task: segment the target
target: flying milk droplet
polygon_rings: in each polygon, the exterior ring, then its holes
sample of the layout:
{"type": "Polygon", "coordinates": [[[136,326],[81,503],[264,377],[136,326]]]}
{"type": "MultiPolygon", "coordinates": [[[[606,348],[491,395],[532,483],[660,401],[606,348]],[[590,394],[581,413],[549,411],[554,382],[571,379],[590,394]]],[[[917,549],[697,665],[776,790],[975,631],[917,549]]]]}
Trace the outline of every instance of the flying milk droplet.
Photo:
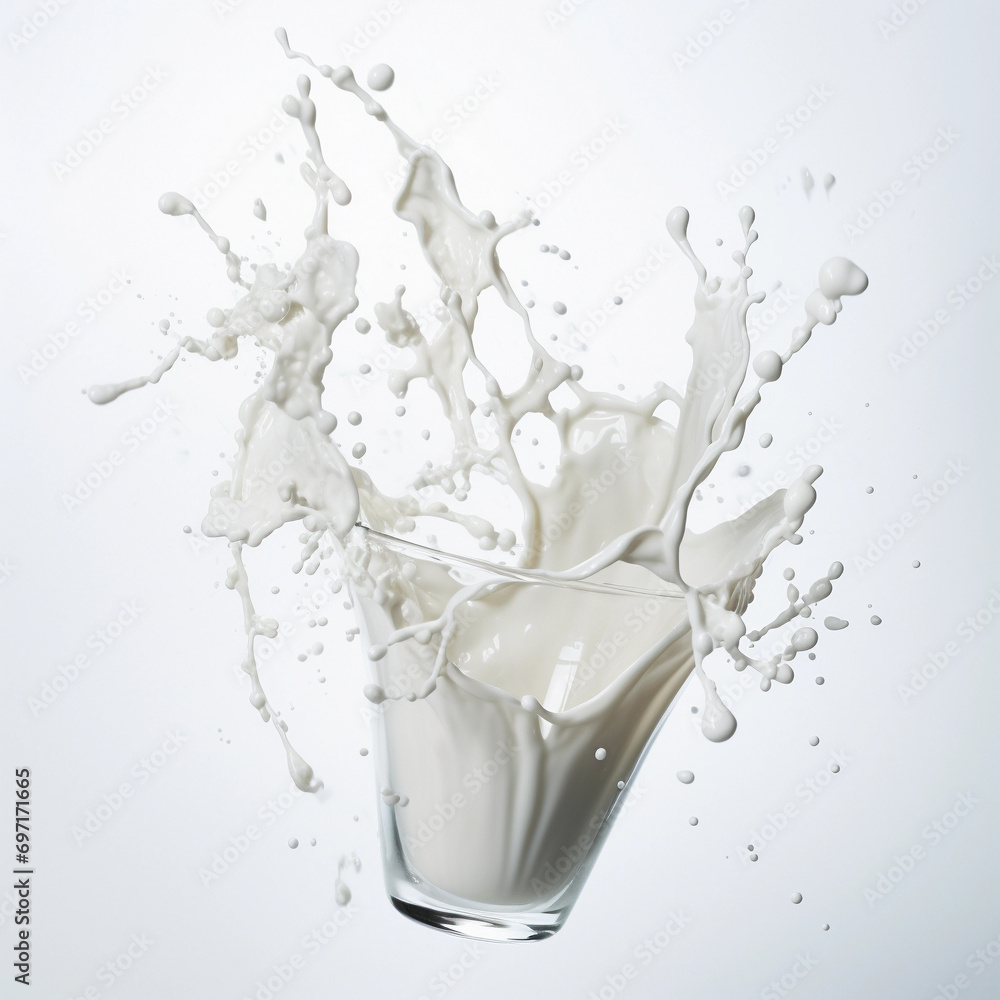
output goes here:
{"type": "Polygon", "coordinates": [[[372,67],[369,71],[367,77],[367,84],[370,89],[379,92],[387,90],[393,84],[395,76],[393,68],[386,64],[382,63],[372,67]]]}

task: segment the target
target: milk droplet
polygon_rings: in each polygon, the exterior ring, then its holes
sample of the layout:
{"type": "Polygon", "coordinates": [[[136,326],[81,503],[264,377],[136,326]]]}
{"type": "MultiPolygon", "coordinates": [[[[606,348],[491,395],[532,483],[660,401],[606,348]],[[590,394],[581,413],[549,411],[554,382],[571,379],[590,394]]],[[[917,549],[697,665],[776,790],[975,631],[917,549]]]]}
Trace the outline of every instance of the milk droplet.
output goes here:
{"type": "Polygon", "coordinates": [[[849,621],[831,616],[824,618],[824,625],[827,629],[832,631],[841,630],[849,626],[849,621]]]}
{"type": "Polygon", "coordinates": [[[697,826],[699,822],[698,817],[694,816],[690,816],[688,821],[691,826],[697,826]]]}
{"type": "Polygon", "coordinates": [[[815,679],[815,683],[818,685],[823,685],[825,682],[825,678],[822,676],[817,676],[815,679]]]}
{"type": "Polygon", "coordinates": [[[872,625],[878,626],[882,623],[882,619],[877,615],[873,615],[870,620],[872,625]]]}
{"type": "Polygon", "coordinates": [[[817,746],[820,741],[818,737],[814,736],[809,739],[810,746],[817,746]]]}
{"type": "Polygon", "coordinates": [[[595,752],[595,758],[600,761],[606,759],[606,751],[604,747],[598,748],[595,752]]]}
{"type": "Polygon", "coordinates": [[[560,315],[564,315],[567,311],[566,305],[560,301],[554,301],[552,307],[555,312],[560,315]]]}
{"type": "Polygon", "coordinates": [[[754,360],[753,367],[755,372],[764,382],[771,382],[777,380],[780,376],[782,368],[781,357],[774,350],[762,351],[754,360]]]}
{"type": "Polygon", "coordinates": [[[814,647],[818,641],[818,634],[813,628],[805,627],[796,631],[793,635],[791,641],[791,645],[793,649],[799,652],[805,651],[814,647]]]}
{"type": "Polygon", "coordinates": [[[821,925],[821,929],[824,931],[828,931],[830,929],[830,925],[831,924],[825,923],[821,925]]]}
{"type": "Polygon", "coordinates": [[[290,837],[287,843],[289,848],[295,849],[299,846],[299,842],[296,837],[290,837]]]}
{"type": "Polygon", "coordinates": [[[369,684],[364,687],[363,693],[367,700],[375,704],[379,704],[385,701],[387,697],[386,692],[379,685],[369,684]]]}
{"type": "Polygon", "coordinates": [[[797,904],[801,903],[803,898],[801,893],[796,892],[791,895],[791,901],[793,904],[797,904]]]}
{"type": "Polygon", "coordinates": [[[919,560],[913,560],[912,564],[912,568],[918,568],[922,565],[921,564],[919,560]]]}
{"type": "Polygon", "coordinates": [[[773,440],[773,436],[769,433],[762,433],[759,438],[759,443],[760,447],[764,448],[768,448],[772,444],[773,440]]]}
{"type": "Polygon", "coordinates": [[[360,756],[364,757],[368,756],[369,752],[368,748],[364,747],[360,747],[359,752],[360,756]]]}
{"type": "Polygon", "coordinates": [[[835,764],[831,765],[830,770],[833,774],[839,773],[840,769],[840,765],[835,764]]]}
{"type": "Polygon", "coordinates": [[[352,447],[352,454],[354,458],[359,459],[365,455],[367,449],[364,443],[359,442],[352,447]]]}
{"type": "Polygon", "coordinates": [[[342,907],[346,906],[351,902],[352,896],[351,892],[347,885],[342,881],[339,878],[335,884],[335,898],[338,905],[342,907]]]}
{"type": "Polygon", "coordinates": [[[355,426],[359,425],[362,421],[362,416],[359,412],[355,411],[351,411],[348,415],[348,421],[351,425],[355,426]]]}
{"type": "Polygon", "coordinates": [[[819,290],[828,300],[836,300],[845,295],[856,295],[861,293],[868,287],[868,276],[856,265],[845,257],[833,257],[824,262],[819,271],[819,290]]]}
{"type": "Polygon", "coordinates": [[[681,783],[688,784],[692,783],[695,779],[695,776],[693,772],[689,770],[682,770],[677,772],[676,776],[681,783]]]}
{"type": "Polygon", "coordinates": [[[379,92],[384,91],[391,87],[394,81],[394,70],[388,65],[383,63],[372,67],[369,71],[367,77],[367,85],[371,90],[379,92]]]}
{"type": "Polygon", "coordinates": [[[366,319],[359,317],[354,324],[356,330],[361,334],[367,334],[371,329],[371,324],[366,319]]]}
{"type": "Polygon", "coordinates": [[[253,214],[259,219],[266,222],[267,214],[266,207],[261,199],[257,197],[253,204],[253,214]]]}

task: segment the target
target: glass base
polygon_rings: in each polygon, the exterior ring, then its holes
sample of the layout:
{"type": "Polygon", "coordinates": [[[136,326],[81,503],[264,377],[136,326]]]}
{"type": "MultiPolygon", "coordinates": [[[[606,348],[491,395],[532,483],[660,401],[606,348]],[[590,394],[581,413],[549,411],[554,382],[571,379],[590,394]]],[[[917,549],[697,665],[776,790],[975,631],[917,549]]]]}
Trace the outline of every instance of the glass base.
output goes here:
{"type": "Polygon", "coordinates": [[[488,914],[460,908],[442,906],[439,902],[431,906],[405,900],[390,894],[390,901],[398,911],[411,919],[434,928],[472,939],[494,942],[514,942],[542,940],[555,934],[562,925],[566,911],[551,913],[533,913],[513,912],[506,914],[492,912],[488,914]]]}

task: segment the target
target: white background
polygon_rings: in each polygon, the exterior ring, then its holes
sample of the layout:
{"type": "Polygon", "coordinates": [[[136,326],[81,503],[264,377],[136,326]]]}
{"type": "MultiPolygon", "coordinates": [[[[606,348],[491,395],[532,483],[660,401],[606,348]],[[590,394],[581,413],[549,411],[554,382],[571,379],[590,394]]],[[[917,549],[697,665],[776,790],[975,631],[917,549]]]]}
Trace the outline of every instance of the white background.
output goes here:
{"type": "MultiPolygon", "coordinates": [[[[13,810],[13,768],[32,768],[32,987],[17,987],[5,957],[0,996],[266,999],[268,978],[302,956],[280,997],[770,997],[994,997],[1000,987],[997,963],[978,974],[966,958],[998,940],[996,675],[997,533],[993,515],[997,280],[955,297],[997,245],[997,12],[987,2],[903,4],[862,3],[564,3],[477,4],[399,0],[390,18],[365,3],[67,3],[24,43],[15,37],[40,6],[18,1],[3,5],[4,180],[0,220],[4,323],[0,614],[3,625],[0,809],[13,810]],[[291,126],[265,132],[296,76],[271,35],[278,23],[319,61],[396,67],[386,108],[420,140],[437,128],[466,204],[507,217],[532,197],[543,221],[503,256],[513,279],[531,278],[541,332],[565,335],[661,246],[671,255],[577,355],[590,381],[642,393],[655,378],[682,382],[693,276],[662,227],[673,204],[691,207],[691,236],[713,268],[726,269],[744,200],[757,209],[756,287],[782,286],[796,307],[760,336],[760,345],[782,347],[826,256],[848,254],[870,274],[871,288],[814,338],[760,408],[741,454],[717,474],[718,515],[734,515],[775,476],[795,473],[798,447],[826,467],[805,545],[777,560],[759,589],[760,621],[782,606],[785,564],[806,584],[837,557],[848,569],[821,613],[850,619],[851,626],[823,636],[815,663],[799,660],[794,684],[762,694],[716,667],[741,726],[728,745],[709,745],[690,723],[694,693],[684,694],[637,779],[636,790],[565,929],[540,945],[472,947],[397,916],[382,893],[371,772],[358,649],[340,638],[351,619],[334,599],[326,630],[307,628],[294,606],[312,592],[289,571],[298,548],[292,528],[251,560],[260,608],[295,626],[262,674],[299,747],[327,782],[321,795],[278,799],[290,787],[279,743],[245,700],[238,600],[221,585],[229,554],[198,532],[214,468],[224,476],[239,404],[252,379],[253,353],[234,370],[190,360],[156,386],[98,410],[80,389],[149,370],[175,331],[202,333],[205,309],[233,301],[220,257],[189,219],[167,219],[155,209],[161,191],[207,192],[215,174],[229,179],[205,213],[251,259],[295,258],[310,198],[295,173],[304,145],[291,126]],[[352,907],[331,939],[337,859],[352,850],[363,860],[352,907]],[[94,150],[61,178],[52,166],[105,117],[113,126],[94,150]],[[81,504],[66,504],[78,481],[118,449],[126,458],[81,504]],[[198,875],[252,824],[262,833],[217,880],[198,875]],[[913,697],[899,688],[950,641],[959,653],[913,697]],[[132,282],[88,323],[77,309],[107,286],[117,268],[132,282]],[[732,195],[719,188],[770,137],[778,146],[732,195]],[[142,612],[106,649],[95,638],[128,601],[142,612]],[[674,915],[685,925],[650,963],[635,955],[674,915]],[[116,100],[153,69],[162,80],[126,114],[116,100]],[[132,794],[92,833],[85,822],[125,782],[132,794]],[[74,319],[77,332],[28,376],[32,357],[74,319]],[[941,131],[953,137],[924,171],[911,164],[941,131]],[[535,250],[542,239],[570,248],[579,270],[535,250]],[[828,95],[792,129],[778,126],[816,91],[828,95]],[[896,183],[892,204],[872,220],[858,214],[896,183]],[[122,440],[145,419],[154,430],[134,451],[122,440]],[[942,308],[946,319],[935,337],[913,336],[942,308]],[[620,132],[602,153],[593,144],[611,118],[620,132]],[[978,612],[987,623],[966,642],[961,623],[978,612]],[[59,671],[81,653],[89,659],[71,682],[59,671]],[[976,805],[953,824],[952,807],[963,793],[976,805]],[[325,654],[296,660],[322,630],[325,654]],[[250,214],[255,196],[270,206],[266,227],[250,214]],[[143,764],[174,733],[176,752],[143,764]],[[555,297],[571,305],[563,319],[546,309],[555,297]],[[674,779],[679,767],[697,772],[693,786],[674,779]],[[808,198],[802,168],[818,182],[808,198]],[[173,315],[168,339],[155,324],[173,315]]],[[[395,159],[389,140],[346,94],[319,96],[324,149],[356,193],[332,230],[360,246],[362,313],[420,261],[388,209],[395,159]]],[[[394,405],[377,380],[352,386],[351,374],[381,343],[345,332],[328,405],[343,418],[356,395],[376,414],[394,405]]],[[[373,472],[401,452],[400,432],[365,415],[373,472]]],[[[5,898],[0,939],[9,958],[14,930],[5,898]]],[[[0,857],[13,868],[13,835],[0,857]]]]}

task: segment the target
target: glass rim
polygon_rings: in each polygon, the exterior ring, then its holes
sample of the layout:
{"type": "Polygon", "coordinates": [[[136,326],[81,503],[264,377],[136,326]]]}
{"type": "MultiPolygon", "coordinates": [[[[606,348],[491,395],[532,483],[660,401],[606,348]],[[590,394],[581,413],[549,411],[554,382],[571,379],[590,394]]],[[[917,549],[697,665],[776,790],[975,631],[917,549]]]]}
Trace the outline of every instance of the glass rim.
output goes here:
{"type": "Polygon", "coordinates": [[[411,552],[416,556],[438,562],[455,563],[506,578],[513,582],[567,589],[621,595],[682,599],[683,595],[680,589],[662,581],[663,587],[654,589],[587,579],[577,581],[548,579],[536,576],[515,566],[507,566],[469,556],[462,555],[390,534],[371,527],[359,521],[352,528],[385,543],[388,547],[398,551],[411,552]]]}

